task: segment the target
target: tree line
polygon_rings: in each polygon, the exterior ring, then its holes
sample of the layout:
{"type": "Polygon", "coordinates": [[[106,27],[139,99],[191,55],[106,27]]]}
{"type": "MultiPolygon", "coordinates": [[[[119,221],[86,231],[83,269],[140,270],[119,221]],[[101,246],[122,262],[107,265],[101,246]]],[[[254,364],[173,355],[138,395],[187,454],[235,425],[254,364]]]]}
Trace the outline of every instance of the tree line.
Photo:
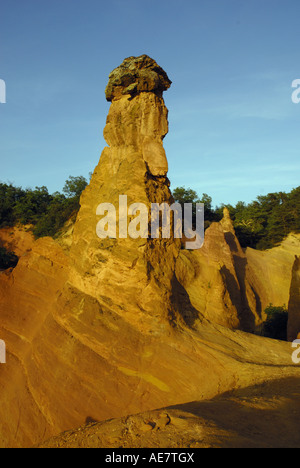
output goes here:
{"type": "Polygon", "coordinates": [[[258,196],[256,200],[248,204],[240,201],[235,205],[227,204],[223,204],[218,207],[212,208],[212,199],[209,195],[203,194],[200,198],[194,190],[181,187],[174,189],[173,195],[175,200],[180,203],[197,202],[202,202],[205,206],[205,225],[206,229],[213,221],[218,221],[222,219],[223,211],[225,205],[229,210],[237,236],[242,247],[251,247],[255,249],[263,250],[271,248],[277,245],[291,232],[300,233],[300,187],[295,188],[288,193],[283,192],[269,193],[268,195],[258,196]]]}
{"type": "MultiPolygon", "coordinates": [[[[291,232],[300,232],[300,187],[294,189],[288,193],[282,192],[272,193],[262,196],[258,196],[256,200],[248,204],[240,201],[235,205],[228,204],[213,208],[212,199],[209,195],[204,193],[200,198],[192,188],[178,187],[172,191],[174,200],[182,204],[187,203],[204,203],[205,209],[205,229],[213,222],[221,220],[225,205],[229,210],[235,230],[242,247],[250,247],[263,250],[271,248],[279,243],[291,232]]],[[[20,224],[32,224],[33,235],[37,238],[47,236],[56,237],[69,219],[75,219],[80,206],[79,202],[81,194],[89,182],[82,176],[76,177],[70,176],[66,182],[61,193],[49,194],[47,187],[43,186],[32,189],[25,189],[9,184],[0,183],[0,228],[20,224]]]]}
{"type": "Polygon", "coordinates": [[[14,226],[15,224],[32,225],[33,234],[36,238],[48,236],[55,237],[70,218],[75,217],[80,207],[79,202],[81,193],[87,185],[87,181],[83,176],[76,177],[70,176],[63,188],[63,193],[57,192],[53,194],[49,194],[47,187],[44,186],[33,189],[23,189],[12,184],[8,184],[0,183],[0,227],[14,226]]]}

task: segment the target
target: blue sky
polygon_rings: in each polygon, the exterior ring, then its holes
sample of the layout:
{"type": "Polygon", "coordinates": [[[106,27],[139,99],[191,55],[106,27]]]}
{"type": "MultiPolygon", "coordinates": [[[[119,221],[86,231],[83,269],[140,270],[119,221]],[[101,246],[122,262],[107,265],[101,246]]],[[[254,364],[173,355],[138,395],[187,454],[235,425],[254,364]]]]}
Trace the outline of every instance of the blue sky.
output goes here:
{"type": "Polygon", "coordinates": [[[102,134],[109,106],[104,95],[109,73],[128,56],[147,53],[165,69],[173,83],[164,96],[169,112],[170,131],[164,142],[170,167],[169,176],[173,188],[183,185],[195,189],[200,195],[204,192],[212,196],[214,205],[223,203],[250,202],[258,195],[276,191],[288,191],[299,185],[300,159],[300,104],[291,103],[292,81],[300,77],[299,40],[300,18],[300,1],[294,0],[122,0],[0,0],[0,79],[5,80],[7,88],[7,104],[0,104],[0,180],[25,187],[48,186],[50,193],[61,189],[69,175],[87,175],[96,166],[105,143],[102,134]]]}

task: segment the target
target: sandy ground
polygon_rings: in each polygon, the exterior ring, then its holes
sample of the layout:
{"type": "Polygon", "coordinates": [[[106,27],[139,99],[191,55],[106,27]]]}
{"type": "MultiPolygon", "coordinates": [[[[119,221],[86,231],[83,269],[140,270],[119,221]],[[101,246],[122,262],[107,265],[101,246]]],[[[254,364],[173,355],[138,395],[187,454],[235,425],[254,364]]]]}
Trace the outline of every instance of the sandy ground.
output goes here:
{"type": "Polygon", "coordinates": [[[300,433],[299,429],[300,413],[300,378],[286,378],[261,385],[250,387],[229,393],[207,401],[195,402],[144,413],[120,419],[115,419],[101,423],[93,422],[75,431],[66,432],[46,442],[42,447],[65,448],[74,447],[125,448],[300,448],[300,433]]]}

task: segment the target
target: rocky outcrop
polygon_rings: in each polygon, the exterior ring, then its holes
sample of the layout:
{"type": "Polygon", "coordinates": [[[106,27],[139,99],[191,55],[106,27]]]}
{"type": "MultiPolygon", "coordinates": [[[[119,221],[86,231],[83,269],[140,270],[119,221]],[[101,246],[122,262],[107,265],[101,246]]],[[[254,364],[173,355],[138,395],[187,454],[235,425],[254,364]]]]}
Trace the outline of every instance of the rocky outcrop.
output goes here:
{"type": "Polygon", "coordinates": [[[109,76],[109,81],[105,93],[107,101],[112,101],[125,95],[128,95],[133,97],[143,92],[156,94],[158,97],[162,97],[162,93],[170,87],[171,82],[166,73],[155,61],[146,55],[143,55],[139,57],[132,57],[126,58],[120,66],[113,70],[109,76]]]}
{"type": "MultiPolygon", "coordinates": [[[[148,207],[151,202],[169,202],[171,198],[167,176],[167,163],[162,141],[168,129],[167,112],[161,94],[169,82],[154,61],[144,56],[127,59],[125,68],[134,78],[122,78],[122,69],[112,76],[107,93],[111,105],[104,133],[109,146],[105,148],[89,185],[82,195],[81,206],[75,225],[61,242],[46,238],[34,242],[30,251],[22,255],[16,268],[0,273],[0,338],[6,341],[7,363],[0,366],[0,447],[26,447],[39,443],[58,433],[81,426],[90,420],[102,421],[178,404],[210,398],[229,390],[288,376],[300,377],[299,367],[291,364],[290,346],[286,343],[273,342],[271,354],[269,341],[208,322],[192,302],[192,294],[187,292],[175,276],[176,260],[181,258],[179,241],[174,239],[99,238],[96,233],[98,204],[109,202],[118,206],[120,195],[127,195],[128,203],[141,202],[148,207]]],[[[243,290],[236,267],[237,263],[230,246],[234,240],[226,215],[224,223],[212,226],[208,233],[206,250],[198,253],[203,275],[212,261],[212,268],[219,268],[219,280],[232,311],[232,320],[234,327],[240,318],[237,304],[243,301],[243,290]],[[224,285],[231,281],[240,285],[235,297],[233,288],[226,292],[224,285]]],[[[238,244],[235,256],[241,255],[238,244]]]]}
{"type": "MultiPolygon", "coordinates": [[[[122,239],[99,239],[96,234],[96,226],[100,218],[96,213],[99,204],[109,202],[117,208],[117,232],[120,227],[119,213],[121,209],[119,205],[119,196],[126,196],[128,208],[132,203],[143,203],[151,213],[151,203],[164,203],[171,204],[172,200],[167,175],[168,165],[163,145],[163,139],[168,131],[167,111],[162,96],[162,91],[168,88],[171,83],[166,74],[153,60],[146,56],[137,58],[131,57],[125,60],[122,65],[112,72],[106,91],[107,99],[112,101],[103,134],[109,146],[102,153],[99,163],[94,172],[90,184],[81,197],[81,209],[74,230],[73,244],[70,252],[77,274],[73,276],[72,281],[78,288],[89,292],[101,302],[104,289],[106,301],[118,302],[120,307],[126,308],[128,320],[141,320],[151,322],[156,318],[160,321],[162,317],[174,317],[178,311],[176,300],[178,287],[174,273],[176,259],[180,250],[180,240],[171,239],[133,239],[129,237],[122,239]],[[134,93],[127,91],[133,82],[137,85],[134,93]],[[116,296],[116,284],[118,284],[118,293],[116,296]]],[[[198,315],[187,302],[183,308],[181,300],[180,314],[190,321],[198,315]]],[[[151,235],[147,228],[147,235],[151,235]]]]}
{"type": "MultiPolygon", "coordinates": [[[[127,195],[128,205],[134,202],[144,203],[148,208],[153,201],[159,203],[172,201],[167,174],[167,163],[162,141],[168,130],[167,111],[158,87],[150,91],[130,95],[113,95],[104,135],[109,145],[103,152],[90,184],[81,197],[81,208],[70,239],[57,242],[44,238],[35,243],[31,251],[21,258],[16,270],[4,272],[0,278],[0,335],[7,343],[8,358],[6,367],[0,368],[2,382],[9,380],[11,384],[0,387],[1,398],[4,404],[0,418],[2,422],[0,445],[26,446],[48,435],[81,424],[90,416],[100,420],[162,405],[162,401],[174,402],[184,387],[191,389],[198,386],[184,384],[180,355],[186,356],[190,351],[183,351],[183,340],[166,338],[174,334],[174,325],[193,323],[198,316],[175,277],[175,262],[180,250],[180,241],[172,239],[99,239],[95,230],[100,217],[96,214],[99,203],[109,202],[117,208],[120,195],[127,195]],[[18,380],[18,393],[12,392],[18,380]],[[20,425],[14,425],[20,419],[20,425]]],[[[157,72],[158,80],[161,73],[159,67],[153,67],[150,75],[157,72]]],[[[142,58],[147,69],[150,60],[142,58]]]]}
{"type": "Polygon", "coordinates": [[[252,332],[258,329],[262,321],[259,302],[252,284],[251,274],[248,267],[246,256],[240,245],[235,233],[228,209],[225,207],[223,219],[218,223],[212,223],[205,233],[205,239],[203,247],[199,250],[191,251],[182,251],[176,265],[176,271],[177,277],[188,293],[192,304],[202,315],[210,321],[234,329],[241,329],[252,332]]]}
{"type": "Polygon", "coordinates": [[[300,257],[295,255],[295,259],[292,271],[292,277],[290,289],[290,294],[288,306],[288,341],[293,341],[299,337],[300,329],[300,257]]]}
{"type": "Polygon", "coordinates": [[[0,247],[5,247],[9,251],[13,252],[19,257],[30,251],[34,244],[34,237],[31,230],[31,226],[30,225],[26,226],[22,226],[8,227],[0,229],[0,247]]]}
{"type": "Polygon", "coordinates": [[[262,313],[264,312],[265,308],[271,304],[275,306],[287,306],[289,301],[293,265],[295,260],[295,255],[300,256],[300,235],[291,233],[287,237],[280,245],[271,249],[264,251],[255,250],[250,248],[246,248],[246,256],[248,265],[252,275],[256,293],[260,301],[262,313]]]}
{"type": "Polygon", "coordinates": [[[287,306],[290,296],[290,288],[295,254],[300,255],[300,235],[291,233],[278,247],[264,251],[255,250],[250,248],[242,249],[236,236],[228,210],[225,207],[223,218],[220,223],[212,223],[205,233],[205,240],[203,248],[197,251],[181,251],[176,266],[177,277],[188,293],[192,304],[204,317],[213,322],[231,328],[238,328],[248,332],[260,332],[263,323],[266,319],[265,309],[271,304],[275,306],[287,306]]]}

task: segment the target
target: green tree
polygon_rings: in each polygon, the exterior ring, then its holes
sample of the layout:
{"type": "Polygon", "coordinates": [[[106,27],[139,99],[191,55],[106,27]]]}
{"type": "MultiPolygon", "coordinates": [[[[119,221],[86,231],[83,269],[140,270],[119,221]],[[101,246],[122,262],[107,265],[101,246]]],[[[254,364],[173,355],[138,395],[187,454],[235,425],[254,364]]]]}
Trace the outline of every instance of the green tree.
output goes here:
{"type": "Polygon", "coordinates": [[[288,312],[285,306],[279,307],[274,306],[271,304],[264,310],[267,316],[267,320],[264,322],[263,326],[262,335],[266,337],[284,341],[288,340],[287,339],[287,332],[288,316],[288,312]]]}
{"type": "Polygon", "coordinates": [[[178,203],[182,206],[183,214],[184,212],[184,204],[192,204],[192,223],[194,227],[196,223],[196,203],[200,203],[200,201],[197,192],[189,188],[182,187],[178,187],[174,189],[173,193],[173,197],[176,203],[178,203]]]}
{"type": "Polygon", "coordinates": [[[56,236],[68,219],[76,216],[80,206],[79,204],[80,196],[87,184],[86,180],[83,176],[75,177],[70,176],[66,182],[64,188],[65,195],[57,192],[52,195],[49,194],[48,189],[44,186],[24,190],[11,184],[6,184],[0,183],[0,227],[13,226],[18,223],[23,224],[32,224],[35,237],[50,236],[56,236]]]}
{"type": "Polygon", "coordinates": [[[212,197],[205,193],[203,193],[201,199],[198,201],[201,203],[203,203],[206,211],[212,212],[212,197]]]}
{"type": "Polygon", "coordinates": [[[80,195],[87,185],[87,182],[85,178],[81,176],[77,177],[70,176],[68,180],[65,183],[63,190],[64,194],[57,192],[52,195],[52,198],[43,214],[37,222],[33,232],[36,238],[47,236],[56,237],[69,219],[75,218],[80,207],[79,201],[80,199],[80,195]]]}
{"type": "Polygon", "coordinates": [[[82,176],[75,177],[71,176],[70,176],[68,180],[66,181],[63,189],[63,193],[69,198],[80,198],[81,194],[88,184],[87,180],[82,176]]]}
{"type": "Polygon", "coordinates": [[[17,220],[16,215],[14,211],[14,208],[17,202],[24,196],[25,192],[20,187],[15,187],[11,184],[7,185],[7,184],[0,183],[0,227],[13,226],[17,220]]]}
{"type": "Polygon", "coordinates": [[[195,203],[199,202],[199,198],[196,191],[193,190],[189,188],[187,189],[184,187],[179,187],[175,188],[172,194],[174,199],[176,203],[180,203],[182,206],[186,203],[195,203]]]}
{"type": "Polygon", "coordinates": [[[29,189],[25,190],[21,197],[17,200],[14,206],[14,213],[15,217],[20,223],[25,224],[36,224],[41,216],[43,215],[52,199],[52,196],[48,194],[48,189],[44,186],[40,187],[36,187],[35,190],[29,189]]]}

